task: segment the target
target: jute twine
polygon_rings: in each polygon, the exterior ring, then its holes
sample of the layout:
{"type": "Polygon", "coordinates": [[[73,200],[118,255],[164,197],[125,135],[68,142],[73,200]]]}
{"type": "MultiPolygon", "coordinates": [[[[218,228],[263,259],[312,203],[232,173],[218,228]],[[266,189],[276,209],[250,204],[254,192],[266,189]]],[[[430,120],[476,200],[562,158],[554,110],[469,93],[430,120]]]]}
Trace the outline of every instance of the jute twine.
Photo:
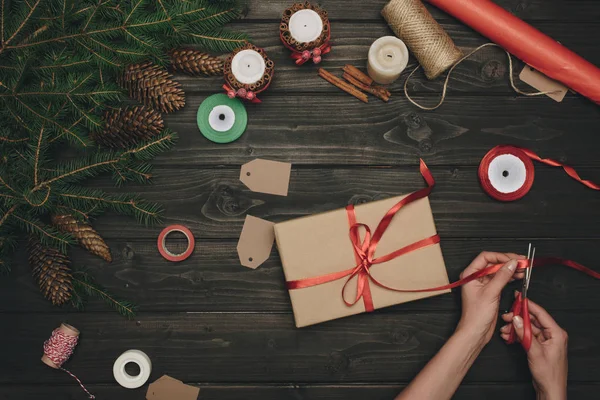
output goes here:
{"type": "Polygon", "coordinates": [[[436,78],[462,58],[463,54],[444,30],[431,15],[420,0],[391,0],[380,12],[397,36],[404,41],[424,69],[427,78],[431,80],[436,78]]]}
{"type": "Polygon", "coordinates": [[[511,87],[515,92],[525,96],[540,96],[556,92],[554,91],[541,91],[529,93],[530,92],[524,92],[516,87],[514,80],[514,68],[512,58],[510,54],[500,46],[493,43],[487,43],[478,47],[457,61],[449,71],[444,82],[442,93],[439,102],[434,106],[424,106],[418,103],[413,99],[411,97],[408,92],[408,84],[410,79],[421,66],[416,67],[408,76],[404,84],[404,92],[407,99],[414,105],[423,110],[430,111],[437,109],[442,105],[446,97],[446,95],[450,77],[455,68],[464,61],[480,50],[486,47],[498,47],[505,51],[509,64],[509,79],[511,87]]]}

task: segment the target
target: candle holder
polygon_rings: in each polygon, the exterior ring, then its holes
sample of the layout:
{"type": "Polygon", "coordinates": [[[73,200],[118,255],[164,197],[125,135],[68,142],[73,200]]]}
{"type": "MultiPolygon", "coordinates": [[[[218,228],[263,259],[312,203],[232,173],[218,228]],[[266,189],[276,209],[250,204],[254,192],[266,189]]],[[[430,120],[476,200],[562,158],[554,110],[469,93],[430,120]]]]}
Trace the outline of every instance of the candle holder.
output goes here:
{"type": "Polygon", "coordinates": [[[311,60],[316,64],[322,61],[322,56],[331,51],[330,40],[330,24],[326,10],[306,2],[304,3],[296,3],[284,11],[280,24],[280,38],[283,44],[292,52],[291,56],[297,65],[301,65],[311,60]]]}
{"type": "Polygon", "coordinates": [[[257,95],[267,89],[271,82],[274,74],[274,63],[266,54],[264,50],[248,42],[247,44],[233,51],[225,60],[223,69],[224,73],[225,83],[223,87],[230,98],[238,97],[242,99],[256,103],[262,102],[257,97],[257,95]]]}

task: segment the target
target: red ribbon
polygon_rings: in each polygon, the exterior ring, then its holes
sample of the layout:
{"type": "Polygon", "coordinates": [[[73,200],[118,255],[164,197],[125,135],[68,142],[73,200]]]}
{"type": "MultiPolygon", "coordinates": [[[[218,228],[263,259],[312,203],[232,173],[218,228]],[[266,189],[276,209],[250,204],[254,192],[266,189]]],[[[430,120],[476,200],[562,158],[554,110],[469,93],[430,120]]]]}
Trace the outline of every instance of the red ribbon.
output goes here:
{"type": "MultiPolygon", "coordinates": [[[[367,224],[357,223],[354,206],[350,205],[346,207],[350,227],[349,232],[350,240],[354,249],[356,264],[353,268],[316,277],[290,281],[286,281],[287,290],[294,290],[311,287],[339,280],[347,277],[341,293],[344,302],[348,307],[356,305],[362,297],[366,312],[372,312],[374,308],[370,287],[370,283],[390,291],[412,293],[441,291],[455,288],[482,277],[494,274],[505,264],[497,264],[477,271],[457,281],[437,287],[418,289],[400,289],[385,285],[373,277],[370,270],[372,266],[384,263],[413,251],[440,243],[440,238],[437,234],[413,243],[386,255],[375,258],[374,256],[377,246],[390,224],[393,218],[404,206],[429,195],[435,183],[433,176],[423,160],[420,160],[420,171],[428,186],[410,194],[394,205],[385,215],[379,223],[373,235],[367,224]],[[357,279],[357,290],[355,298],[351,301],[346,300],[346,289],[349,283],[356,275],[357,279]],[[365,228],[365,239],[361,242],[359,228],[365,228]]],[[[596,279],[600,279],[600,274],[573,261],[559,258],[539,258],[535,260],[535,267],[549,264],[561,264],[585,273],[596,279]]],[[[518,260],[518,272],[530,267],[528,260],[518,260]]]]}
{"type": "MultiPolygon", "coordinates": [[[[241,88],[236,91],[231,87],[227,83],[222,86],[224,90],[225,88],[226,93],[229,98],[233,98],[238,97],[244,100],[252,101],[250,102],[254,103],[261,103],[261,100],[256,97],[256,93],[252,91],[241,88]]],[[[263,90],[267,88],[268,84],[263,88],[263,90]]]]}
{"type": "Polygon", "coordinates": [[[281,32],[280,33],[280,38],[285,47],[292,51],[291,58],[294,59],[297,65],[302,65],[308,61],[312,59],[315,64],[321,63],[321,57],[331,51],[330,38],[330,26],[328,21],[327,25],[328,29],[328,34],[326,39],[323,44],[311,50],[300,51],[292,47],[285,41],[281,32]]]}
{"type": "Polygon", "coordinates": [[[535,173],[532,159],[554,167],[562,167],[567,174],[573,179],[594,190],[600,190],[600,185],[588,180],[583,180],[575,170],[576,169],[549,158],[543,159],[531,150],[519,147],[507,145],[500,145],[492,148],[483,158],[480,164],[478,172],[479,179],[483,189],[490,197],[500,201],[515,201],[525,196],[530,190],[533,184],[535,173]],[[518,158],[524,163],[526,171],[526,179],[523,185],[515,191],[510,193],[504,193],[500,192],[493,187],[488,176],[488,170],[491,162],[497,157],[504,154],[510,154],[518,158]]]}

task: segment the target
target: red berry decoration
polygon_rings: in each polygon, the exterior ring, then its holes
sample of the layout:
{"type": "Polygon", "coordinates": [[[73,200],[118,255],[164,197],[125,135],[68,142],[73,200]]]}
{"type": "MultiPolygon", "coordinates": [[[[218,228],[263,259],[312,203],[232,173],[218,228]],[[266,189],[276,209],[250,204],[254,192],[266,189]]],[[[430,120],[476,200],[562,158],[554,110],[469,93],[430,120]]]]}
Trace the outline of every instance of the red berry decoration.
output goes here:
{"type": "Polygon", "coordinates": [[[321,49],[317,47],[318,48],[315,48],[312,52],[313,56],[316,56],[317,57],[321,55],[321,49]]]}
{"type": "Polygon", "coordinates": [[[247,94],[247,93],[246,89],[242,88],[240,88],[239,90],[238,88],[237,95],[241,98],[245,98],[247,94]]]}
{"type": "Polygon", "coordinates": [[[252,100],[256,97],[255,96],[254,92],[250,91],[246,94],[246,99],[251,100],[252,100]]]}
{"type": "Polygon", "coordinates": [[[321,58],[320,56],[317,56],[313,57],[313,61],[316,65],[317,64],[321,62],[321,58]]]}

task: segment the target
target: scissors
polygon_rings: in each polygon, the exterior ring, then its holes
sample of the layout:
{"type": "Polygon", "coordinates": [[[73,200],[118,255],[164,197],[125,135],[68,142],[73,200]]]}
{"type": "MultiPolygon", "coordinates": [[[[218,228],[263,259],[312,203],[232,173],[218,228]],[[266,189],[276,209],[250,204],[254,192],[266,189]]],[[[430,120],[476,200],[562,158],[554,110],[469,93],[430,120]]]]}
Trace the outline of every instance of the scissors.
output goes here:
{"type": "MultiPolygon", "coordinates": [[[[529,267],[525,269],[525,274],[521,290],[517,295],[511,309],[513,316],[522,316],[524,332],[521,342],[523,348],[528,352],[531,346],[532,340],[532,332],[527,293],[529,288],[535,255],[535,246],[532,251],[532,245],[530,242],[527,257],[529,267]]],[[[517,341],[516,333],[511,324],[510,329],[509,338],[507,343],[511,344],[517,341]]]]}

